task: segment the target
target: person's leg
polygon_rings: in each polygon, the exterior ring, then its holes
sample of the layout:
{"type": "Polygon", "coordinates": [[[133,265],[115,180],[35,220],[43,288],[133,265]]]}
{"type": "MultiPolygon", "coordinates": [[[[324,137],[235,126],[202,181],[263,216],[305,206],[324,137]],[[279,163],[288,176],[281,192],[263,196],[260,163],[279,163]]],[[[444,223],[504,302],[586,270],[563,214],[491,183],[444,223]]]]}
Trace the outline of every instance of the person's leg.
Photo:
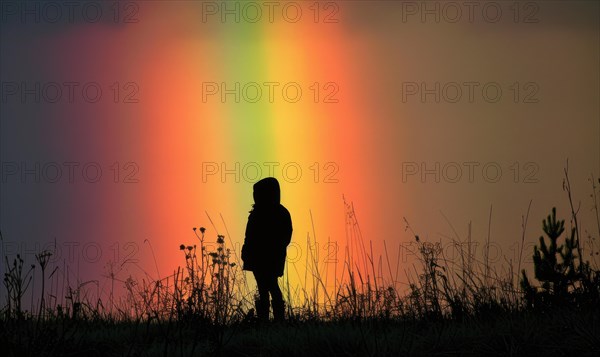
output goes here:
{"type": "Polygon", "coordinates": [[[269,300],[270,282],[269,277],[262,274],[258,272],[254,272],[255,279],[256,281],[259,294],[259,298],[255,301],[256,305],[256,310],[257,316],[260,321],[269,321],[269,309],[270,305],[269,300]]]}
{"type": "Polygon", "coordinates": [[[273,313],[275,321],[283,321],[285,314],[285,305],[283,300],[283,296],[278,284],[278,280],[277,276],[272,275],[268,277],[268,284],[272,299],[273,313]]]}

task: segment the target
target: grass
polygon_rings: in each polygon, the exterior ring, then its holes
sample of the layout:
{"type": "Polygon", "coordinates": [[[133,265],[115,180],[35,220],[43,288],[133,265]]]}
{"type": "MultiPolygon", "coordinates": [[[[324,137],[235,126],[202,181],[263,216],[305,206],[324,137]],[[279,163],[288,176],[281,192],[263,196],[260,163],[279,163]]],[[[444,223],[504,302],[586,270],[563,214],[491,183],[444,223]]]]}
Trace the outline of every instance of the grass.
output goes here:
{"type": "Polygon", "coordinates": [[[600,351],[600,318],[597,310],[592,312],[566,308],[546,315],[527,312],[498,314],[485,318],[471,318],[467,320],[411,321],[376,319],[358,321],[310,321],[295,323],[257,325],[247,323],[228,325],[222,332],[225,343],[219,345],[214,332],[207,326],[179,323],[169,332],[163,324],[138,321],[120,322],[103,319],[69,320],[46,320],[42,329],[36,329],[34,320],[6,321],[2,324],[3,352],[4,356],[73,355],[99,356],[106,355],[183,356],[213,354],[232,356],[264,355],[317,356],[343,355],[366,356],[427,355],[530,355],[536,354],[555,355],[597,355],[600,351]]]}
{"type": "MultiPolygon", "coordinates": [[[[98,281],[69,282],[68,267],[53,267],[49,264],[50,250],[36,254],[36,264],[29,265],[19,256],[10,260],[5,256],[4,286],[7,300],[0,313],[0,340],[4,356],[87,355],[166,356],[220,355],[313,356],[346,355],[372,356],[421,355],[529,355],[533,354],[566,355],[600,355],[599,267],[582,259],[579,242],[579,229],[574,208],[570,219],[575,225],[568,242],[575,255],[569,255],[570,265],[589,275],[570,275],[561,288],[567,287],[565,300],[546,305],[532,297],[546,296],[560,281],[560,275],[552,277],[553,284],[529,285],[525,291],[520,276],[522,251],[515,271],[512,264],[500,271],[488,261],[488,251],[479,260],[471,250],[470,233],[463,241],[457,233],[453,242],[460,253],[457,260],[446,258],[440,244],[423,241],[406,220],[406,230],[412,233],[418,263],[407,273],[408,289],[400,290],[397,279],[398,267],[392,268],[386,245],[384,255],[376,261],[371,245],[365,245],[352,204],[346,204],[347,247],[342,271],[334,277],[334,289],[327,288],[330,279],[315,256],[307,256],[305,282],[293,291],[284,279],[284,293],[289,303],[286,323],[260,323],[252,316],[255,294],[242,274],[235,252],[228,249],[225,236],[219,235],[213,252],[206,243],[204,228],[194,229],[196,244],[180,246],[183,264],[169,276],[156,280],[150,278],[118,280],[112,267],[107,276],[111,283],[108,301],[91,298],[90,289],[98,288],[98,281]],[[41,270],[40,300],[31,302],[31,312],[23,309],[24,293],[35,284],[35,269],[41,270]],[[125,286],[125,295],[117,299],[114,293],[115,283],[125,286]],[[384,279],[383,270],[387,270],[388,279],[384,279]]],[[[593,202],[600,236],[600,225],[595,182],[592,177],[593,202]]],[[[523,216],[521,241],[524,241],[529,212],[523,216]]],[[[567,170],[565,171],[568,198],[573,208],[567,170]]],[[[593,258],[595,238],[589,235],[593,258]]],[[[553,267],[562,272],[559,260],[553,267]]]]}

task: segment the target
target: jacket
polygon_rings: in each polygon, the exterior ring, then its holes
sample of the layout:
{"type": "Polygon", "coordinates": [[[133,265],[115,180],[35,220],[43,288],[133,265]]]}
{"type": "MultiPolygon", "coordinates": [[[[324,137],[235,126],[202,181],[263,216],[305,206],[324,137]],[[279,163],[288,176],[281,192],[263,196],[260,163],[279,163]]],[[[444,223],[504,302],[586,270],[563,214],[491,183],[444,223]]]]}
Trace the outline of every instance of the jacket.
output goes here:
{"type": "Polygon", "coordinates": [[[255,203],[249,216],[246,228],[244,244],[242,250],[243,269],[259,273],[283,276],[287,247],[291,240],[292,230],[292,223],[290,213],[280,202],[280,187],[278,181],[271,177],[260,180],[253,185],[253,194],[255,203]]]}

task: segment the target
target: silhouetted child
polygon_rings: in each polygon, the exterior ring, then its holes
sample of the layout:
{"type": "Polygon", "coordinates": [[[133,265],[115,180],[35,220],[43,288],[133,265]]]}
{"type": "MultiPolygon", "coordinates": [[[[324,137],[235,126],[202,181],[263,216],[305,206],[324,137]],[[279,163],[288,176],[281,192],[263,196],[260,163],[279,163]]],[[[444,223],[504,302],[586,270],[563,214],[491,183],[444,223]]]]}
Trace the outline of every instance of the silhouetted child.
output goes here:
{"type": "Polygon", "coordinates": [[[246,228],[244,244],[242,250],[243,269],[254,272],[260,298],[256,302],[256,310],[259,320],[268,322],[270,305],[269,298],[271,293],[274,319],[278,321],[284,320],[284,303],[282,293],[279,287],[277,278],[283,275],[287,247],[291,240],[292,230],[291,216],[286,208],[280,204],[280,187],[277,179],[270,177],[261,180],[254,184],[253,189],[254,204],[249,216],[246,228]]]}

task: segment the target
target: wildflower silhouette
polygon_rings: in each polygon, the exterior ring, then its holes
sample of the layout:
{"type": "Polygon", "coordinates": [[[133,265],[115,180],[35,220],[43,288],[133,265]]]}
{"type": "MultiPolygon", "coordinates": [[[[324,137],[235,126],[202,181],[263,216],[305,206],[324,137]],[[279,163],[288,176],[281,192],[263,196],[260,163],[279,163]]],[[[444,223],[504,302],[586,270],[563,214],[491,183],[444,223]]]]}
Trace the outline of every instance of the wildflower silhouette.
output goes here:
{"type": "Polygon", "coordinates": [[[249,216],[246,228],[244,244],[242,250],[243,269],[253,272],[257,285],[259,297],[255,300],[257,316],[260,321],[268,321],[271,304],[273,308],[273,316],[276,321],[284,320],[285,310],[283,298],[277,279],[283,275],[287,247],[291,240],[292,230],[292,223],[290,213],[280,202],[280,188],[279,183],[273,176],[261,180],[254,184],[253,189],[254,204],[249,216]],[[269,293],[272,299],[271,303],[269,299],[269,293]]]}
{"type": "Polygon", "coordinates": [[[205,245],[205,227],[192,227],[199,242],[200,246],[180,244],[179,248],[185,259],[185,267],[182,271],[178,270],[175,274],[176,285],[174,289],[175,311],[178,315],[180,320],[186,320],[193,319],[207,322],[215,326],[223,326],[234,321],[238,317],[233,311],[239,311],[239,301],[235,300],[236,288],[236,264],[230,261],[231,255],[231,250],[225,246],[225,236],[217,235],[215,251],[209,251],[205,245]]]}

